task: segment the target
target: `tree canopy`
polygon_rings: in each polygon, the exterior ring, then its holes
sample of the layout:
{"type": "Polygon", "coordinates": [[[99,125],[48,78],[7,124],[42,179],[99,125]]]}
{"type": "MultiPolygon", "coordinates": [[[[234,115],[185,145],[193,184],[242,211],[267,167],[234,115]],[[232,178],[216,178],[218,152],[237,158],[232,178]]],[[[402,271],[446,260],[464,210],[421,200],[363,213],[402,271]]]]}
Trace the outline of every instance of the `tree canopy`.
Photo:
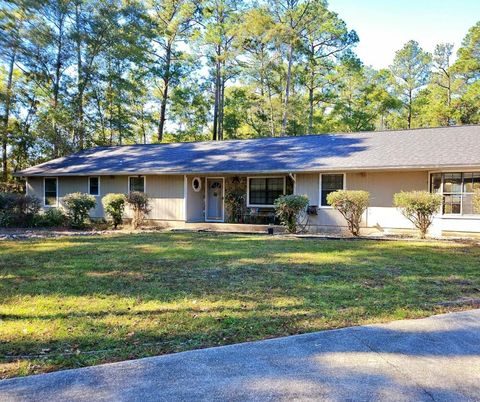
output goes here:
{"type": "Polygon", "coordinates": [[[224,0],[21,0],[8,0],[0,3],[0,137],[2,145],[2,181],[11,180],[11,173],[36,163],[93,146],[122,144],[240,138],[467,124],[480,122],[480,22],[468,30],[453,62],[453,43],[438,44],[432,55],[424,51],[416,41],[410,41],[398,50],[390,67],[377,71],[363,63],[355,53],[355,46],[361,39],[341,16],[332,11],[325,0],[263,0],[256,2],[224,0]]]}

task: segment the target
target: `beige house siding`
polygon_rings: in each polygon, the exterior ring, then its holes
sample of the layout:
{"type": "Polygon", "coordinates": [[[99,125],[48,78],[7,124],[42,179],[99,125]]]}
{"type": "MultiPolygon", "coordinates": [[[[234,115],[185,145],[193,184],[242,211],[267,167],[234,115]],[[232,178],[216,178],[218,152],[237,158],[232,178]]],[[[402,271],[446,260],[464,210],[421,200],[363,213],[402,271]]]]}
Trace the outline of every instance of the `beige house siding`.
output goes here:
{"type": "Polygon", "coordinates": [[[187,176],[187,182],[186,186],[187,196],[186,220],[189,222],[203,222],[205,217],[204,215],[205,201],[205,177],[199,177],[201,181],[202,185],[201,189],[197,192],[193,190],[192,185],[192,181],[196,176],[187,176]]]}
{"type": "MultiPolygon", "coordinates": [[[[401,214],[393,205],[393,195],[399,191],[428,190],[428,172],[422,171],[414,171],[412,172],[369,172],[347,173],[345,181],[346,189],[357,190],[365,190],[370,192],[371,196],[370,206],[364,216],[362,226],[381,230],[392,229],[412,229],[412,224],[406,219],[401,214]]],[[[319,207],[317,216],[311,216],[310,221],[314,231],[325,229],[346,228],[345,219],[336,211],[328,207],[319,207]]],[[[319,174],[297,174],[296,183],[296,194],[305,194],[309,197],[311,205],[319,205],[319,195],[320,179],[319,174]]]]}
{"type": "Polygon", "coordinates": [[[410,171],[408,172],[376,172],[348,173],[346,179],[346,184],[348,189],[357,190],[364,190],[370,192],[371,196],[370,207],[392,207],[392,203],[394,194],[401,191],[428,190],[428,182],[429,184],[428,172],[422,171],[410,171]]]}
{"type": "MultiPolygon", "coordinates": [[[[184,176],[175,176],[146,176],[146,191],[150,198],[151,206],[150,219],[161,220],[185,220],[184,186],[184,176]]],[[[128,191],[128,176],[100,176],[100,195],[95,197],[97,201],[96,208],[89,213],[92,218],[100,218],[104,216],[103,207],[101,201],[102,197],[109,193],[117,193],[126,194],[128,191]]],[[[75,177],[58,177],[58,190],[59,204],[63,205],[63,197],[68,194],[75,192],[88,192],[88,176],[75,177]]],[[[44,184],[43,177],[29,177],[27,185],[27,194],[35,196],[40,199],[43,206],[44,184]]],[[[126,216],[130,217],[130,212],[127,207],[126,216]]]]}
{"type": "Polygon", "coordinates": [[[295,193],[301,195],[307,195],[309,199],[310,205],[319,205],[319,174],[296,174],[295,189],[295,193]]]}
{"type": "Polygon", "coordinates": [[[149,215],[149,219],[162,220],[172,220],[176,221],[180,220],[185,221],[184,184],[184,176],[163,176],[157,175],[155,176],[146,176],[146,192],[150,198],[151,206],[151,211],[149,215]]]}
{"type": "Polygon", "coordinates": [[[43,177],[28,177],[26,183],[26,194],[28,195],[37,197],[41,202],[43,205],[43,177]]]}
{"type": "MultiPolygon", "coordinates": [[[[370,191],[371,203],[363,218],[364,233],[377,231],[386,232],[413,228],[412,224],[393,206],[393,195],[400,191],[429,190],[429,173],[424,171],[364,172],[346,173],[346,189],[370,191]]],[[[184,222],[203,222],[205,203],[205,176],[201,176],[202,188],[200,192],[192,191],[192,180],[195,176],[187,176],[187,181],[183,175],[148,175],[146,179],[146,191],[151,199],[152,209],[148,218],[157,221],[171,221],[171,225],[178,225],[184,222]],[[187,200],[183,197],[186,191],[187,200]]],[[[447,233],[480,233],[480,216],[444,216],[438,215],[434,220],[430,233],[436,235],[447,233]]],[[[342,216],[336,211],[328,207],[320,207],[317,215],[310,216],[310,227],[313,232],[322,232],[346,230],[346,225],[342,216]]],[[[102,197],[109,193],[119,193],[126,194],[128,190],[128,176],[100,176],[100,195],[96,197],[97,205],[90,215],[95,218],[103,217],[102,197]]],[[[296,173],[295,194],[305,194],[309,197],[311,205],[319,205],[319,173],[296,173]]],[[[58,177],[58,193],[60,206],[64,196],[72,192],[88,192],[88,176],[80,177],[58,177]]],[[[44,191],[44,177],[29,177],[26,186],[28,194],[38,197],[43,205],[44,191]]],[[[126,216],[130,217],[130,211],[126,210],[126,216]]],[[[225,176],[227,184],[229,176],[225,176]]]]}

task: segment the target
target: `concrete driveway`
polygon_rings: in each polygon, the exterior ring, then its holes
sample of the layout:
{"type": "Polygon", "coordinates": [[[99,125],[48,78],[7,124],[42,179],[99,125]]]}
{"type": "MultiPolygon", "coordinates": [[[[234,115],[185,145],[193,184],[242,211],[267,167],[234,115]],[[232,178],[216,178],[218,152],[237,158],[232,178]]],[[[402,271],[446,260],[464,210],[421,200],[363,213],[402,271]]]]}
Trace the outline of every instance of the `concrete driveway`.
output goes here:
{"type": "Polygon", "coordinates": [[[9,401],[262,401],[294,400],[355,401],[389,400],[396,401],[480,401],[480,309],[464,312],[441,315],[419,320],[396,321],[388,324],[357,327],[207,349],[86,368],[0,381],[0,401],[9,401]]]}

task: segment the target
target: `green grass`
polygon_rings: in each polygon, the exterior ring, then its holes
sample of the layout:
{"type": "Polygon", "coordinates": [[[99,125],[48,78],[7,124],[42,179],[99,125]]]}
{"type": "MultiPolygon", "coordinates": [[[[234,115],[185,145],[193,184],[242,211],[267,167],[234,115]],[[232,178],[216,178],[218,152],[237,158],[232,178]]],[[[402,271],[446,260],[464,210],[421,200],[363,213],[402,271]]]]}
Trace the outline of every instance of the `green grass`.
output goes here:
{"type": "Polygon", "coordinates": [[[480,297],[480,249],[479,245],[448,242],[362,241],[293,239],[261,236],[176,233],[94,236],[0,242],[0,377],[16,376],[205,347],[360,324],[423,316],[446,311],[441,302],[480,297]]]}

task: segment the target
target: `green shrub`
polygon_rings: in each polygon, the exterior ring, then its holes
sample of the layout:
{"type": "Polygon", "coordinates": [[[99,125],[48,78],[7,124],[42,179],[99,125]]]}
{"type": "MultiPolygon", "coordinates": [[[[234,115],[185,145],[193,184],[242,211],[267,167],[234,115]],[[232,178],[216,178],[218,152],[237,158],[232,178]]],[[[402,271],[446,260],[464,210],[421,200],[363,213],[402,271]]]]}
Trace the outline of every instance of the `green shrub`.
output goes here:
{"type": "Polygon", "coordinates": [[[50,208],[43,213],[37,214],[34,219],[34,227],[63,227],[68,223],[68,219],[62,209],[58,208],[50,208]]]}
{"type": "Polygon", "coordinates": [[[365,212],[369,204],[370,195],[368,191],[352,190],[338,190],[327,195],[327,203],[340,212],[347,222],[349,230],[353,236],[359,236],[360,232],[360,225],[363,213],[365,212]]]}
{"type": "Polygon", "coordinates": [[[473,212],[476,214],[480,214],[480,190],[476,190],[473,196],[473,201],[472,199],[473,205],[473,212]]]}
{"type": "Polygon", "coordinates": [[[394,205],[401,210],[402,214],[414,224],[417,229],[419,229],[421,238],[424,239],[428,230],[432,223],[434,215],[438,212],[442,204],[442,196],[439,194],[435,194],[425,191],[413,191],[409,192],[401,192],[394,195],[394,205]]]}
{"type": "Polygon", "coordinates": [[[290,233],[297,233],[299,221],[299,217],[301,213],[305,211],[309,203],[309,198],[305,195],[285,195],[278,198],[274,201],[276,215],[279,219],[282,225],[286,227],[287,231],[290,233]]]}
{"type": "Polygon", "coordinates": [[[96,201],[94,196],[84,193],[77,192],[66,195],[63,200],[67,214],[70,226],[77,228],[81,228],[85,226],[85,221],[88,217],[89,211],[96,207],[96,201]]]}
{"type": "Polygon", "coordinates": [[[126,199],[124,194],[117,194],[111,193],[106,195],[102,198],[102,202],[104,209],[105,213],[111,218],[115,229],[117,229],[118,225],[123,223],[123,217],[125,206],[126,199]]]}
{"type": "Polygon", "coordinates": [[[34,222],[33,221],[35,216],[40,209],[40,202],[37,198],[30,196],[17,193],[0,193],[0,227],[26,227],[33,226],[34,222]]]}
{"type": "Polygon", "coordinates": [[[126,201],[131,207],[133,212],[132,223],[133,228],[136,229],[141,226],[144,220],[146,215],[150,212],[148,196],[142,192],[131,192],[126,196],[126,201]]]}
{"type": "Polygon", "coordinates": [[[235,190],[228,191],[225,195],[225,202],[228,213],[228,220],[233,223],[237,223],[241,221],[242,214],[245,212],[246,202],[246,195],[245,190],[239,189],[233,189],[235,190]]]}

